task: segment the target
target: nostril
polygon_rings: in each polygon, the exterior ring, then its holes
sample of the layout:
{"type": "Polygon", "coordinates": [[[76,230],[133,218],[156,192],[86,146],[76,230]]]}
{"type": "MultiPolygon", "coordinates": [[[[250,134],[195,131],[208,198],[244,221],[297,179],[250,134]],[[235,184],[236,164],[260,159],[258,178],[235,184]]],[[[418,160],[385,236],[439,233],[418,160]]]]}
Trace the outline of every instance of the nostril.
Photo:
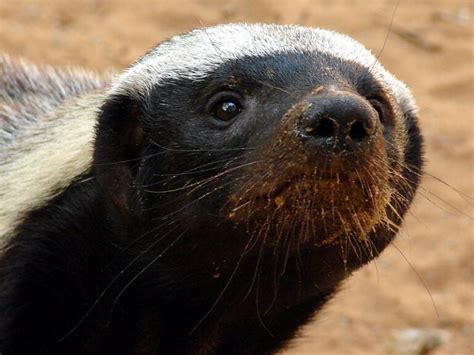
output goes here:
{"type": "Polygon", "coordinates": [[[349,137],[354,141],[358,142],[362,142],[365,138],[369,136],[369,132],[367,130],[364,126],[362,122],[359,121],[355,121],[351,126],[349,133],[349,137]]]}
{"type": "Polygon", "coordinates": [[[322,138],[326,138],[334,136],[336,131],[335,122],[332,120],[328,118],[322,118],[316,128],[314,129],[313,134],[322,138]]]}

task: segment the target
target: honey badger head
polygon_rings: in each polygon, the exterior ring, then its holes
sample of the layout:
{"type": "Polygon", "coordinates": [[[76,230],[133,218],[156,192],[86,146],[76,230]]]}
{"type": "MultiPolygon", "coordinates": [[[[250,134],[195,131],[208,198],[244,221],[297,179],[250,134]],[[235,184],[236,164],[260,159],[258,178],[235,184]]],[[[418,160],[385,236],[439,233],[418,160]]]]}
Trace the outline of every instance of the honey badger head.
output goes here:
{"type": "Polygon", "coordinates": [[[13,203],[0,226],[9,224],[12,232],[0,261],[0,314],[0,351],[6,353],[31,353],[41,348],[50,353],[174,353],[260,354],[275,351],[322,306],[348,274],[379,254],[395,235],[416,191],[422,166],[421,138],[416,119],[416,107],[408,89],[380,66],[375,57],[351,38],[329,31],[292,26],[235,24],[202,29],[178,36],[156,47],[115,80],[105,95],[101,83],[48,111],[42,135],[34,133],[14,154],[27,156],[27,164],[18,164],[19,159],[9,159],[9,166],[24,166],[7,180],[39,185],[27,195],[7,192],[13,203]],[[91,164],[92,126],[97,120],[91,164]],[[19,219],[18,208],[34,210],[19,219]],[[50,319],[51,328],[44,328],[44,318],[50,319]]]}
{"type": "MultiPolygon", "coordinates": [[[[207,243],[232,246],[239,256],[249,246],[261,245],[272,246],[277,254],[298,249],[310,254],[323,246],[352,245],[346,253],[359,254],[348,263],[356,267],[378,254],[391,239],[398,228],[415,191],[421,166],[420,139],[415,116],[416,107],[408,89],[384,69],[364,47],[347,36],[323,30],[289,26],[237,24],[202,29],[174,38],[152,50],[115,82],[100,117],[95,157],[100,181],[122,213],[136,217],[150,228],[166,220],[200,235],[199,240],[212,255],[209,259],[224,258],[222,248],[214,255],[207,243]]],[[[199,243],[191,238],[188,243],[199,243]]]]}

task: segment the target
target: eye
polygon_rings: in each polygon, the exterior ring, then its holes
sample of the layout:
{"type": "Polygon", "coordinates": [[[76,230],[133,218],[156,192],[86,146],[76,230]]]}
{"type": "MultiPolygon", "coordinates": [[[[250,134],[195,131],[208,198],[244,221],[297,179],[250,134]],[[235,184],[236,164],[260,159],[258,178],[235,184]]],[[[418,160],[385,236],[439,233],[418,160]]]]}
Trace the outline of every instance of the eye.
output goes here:
{"type": "Polygon", "coordinates": [[[220,120],[225,121],[230,121],[241,112],[241,106],[239,102],[233,99],[224,99],[216,104],[214,108],[212,113],[214,117],[220,120]]]}
{"type": "Polygon", "coordinates": [[[221,92],[216,95],[210,100],[209,107],[210,107],[209,111],[212,116],[216,119],[224,122],[228,122],[238,115],[242,110],[242,106],[240,97],[238,94],[231,92],[221,92]]]}
{"type": "Polygon", "coordinates": [[[378,115],[379,119],[382,124],[384,124],[386,123],[385,114],[386,107],[385,106],[382,102],[381,100],[373,98],[372,98],[368,100],[369,102],[376,111],[378,115]]]}

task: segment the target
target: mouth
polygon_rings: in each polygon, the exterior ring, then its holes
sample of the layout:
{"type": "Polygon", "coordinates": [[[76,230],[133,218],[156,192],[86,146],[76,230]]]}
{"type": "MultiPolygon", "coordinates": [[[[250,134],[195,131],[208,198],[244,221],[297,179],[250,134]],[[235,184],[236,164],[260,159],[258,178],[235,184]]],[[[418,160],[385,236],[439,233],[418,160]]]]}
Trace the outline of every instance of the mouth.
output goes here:
{"type": "Polygon", "coordinates": [[[259,224],[270,224],[280,229],[307,229],[305,237],[299,239],[311,240],[316,244],[321,245],[335,243],[341,236],[351,234],[355,231],[359,239],[364,239],[373,227],[384,218],[386,206],[389,200],[389,194],[386,186],[388,182],[383,179],[375,181],[370,181],[357,174],[351,175],[339,172],[323,171],[310,174],[306,172],[289,175],[284,179],[257,184],[243,196],[232,196],[233,202],[233,208],[228,215],[229,219],[237,223],[255,221],[259,224]]]}
{"type": "Polygon", "coordinates": [[[369,198],[368,193],[360,176],[352,176],[345,174],[322,171],[311,175],[305,174],[298,174],[292,175],[281,181],[270,183],[263,183],[261,187],[256,188],[252,198],[258,201],[266,201],[273,200],[278,208],[282,206],[287,197],[293,196],[296,190],[298,196],[305,194],[323,194],[325,193],[330,194],[336,191],[351,189],[356,189],[361,192],[363,198],[369,198]]]}

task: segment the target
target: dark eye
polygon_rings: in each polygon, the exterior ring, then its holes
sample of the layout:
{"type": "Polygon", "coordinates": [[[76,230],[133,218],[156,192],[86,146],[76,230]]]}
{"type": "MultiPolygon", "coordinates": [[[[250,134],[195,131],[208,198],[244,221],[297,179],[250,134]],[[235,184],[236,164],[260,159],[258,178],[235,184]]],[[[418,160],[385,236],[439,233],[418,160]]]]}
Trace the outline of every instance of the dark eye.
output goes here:
{"type": "Polygon", "coordinates": [[[212,111],[212,115],[216,118],[223,121],[230,121],[241,112],[241,105],[239,101],[235,99],[231,98],[227,98],[219,101],[213,107],[212,111]]]}
{"type": "Polygon", "coordinates": [[[370,100],[369,98],[369,102],[375,110],[376,110],[379,117],[380,122],[383,124],[385,124],[385,105],[378,99],[371,98],[370,100]]]}

